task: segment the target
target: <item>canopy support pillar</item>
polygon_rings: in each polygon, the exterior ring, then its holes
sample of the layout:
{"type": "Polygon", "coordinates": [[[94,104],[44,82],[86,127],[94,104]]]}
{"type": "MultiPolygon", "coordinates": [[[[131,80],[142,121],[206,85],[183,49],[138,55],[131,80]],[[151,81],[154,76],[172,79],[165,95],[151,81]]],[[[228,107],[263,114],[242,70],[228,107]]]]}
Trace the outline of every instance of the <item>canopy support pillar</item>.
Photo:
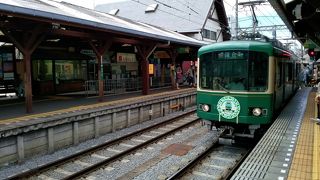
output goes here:
{"type": "Polygon", "coordinates": [[[42,42],[46,35],[47,30],[47,26],[41,25],[40,24],[26,32],[25,32],[21,37],[20,34],[13,34],[8,30],[4,28],[1,29],[2,31],[12,42],[22,53],[24,57],[24,67],[25,71],[23,76],[24,80],[25,98],[26,110],[27,113],[32,113],[32,90],[31,69],[31,56],[34,51],[39,45],[42,42]]]}
{"type": "Polygon", "coordinates": [[[93,44],[92,40],[91,42],[90,40],[89,43],[96,55],[98,64],[98,73],[99,91],[99,96],[98,101],[101,102],[103,101],[104,93],[104,84],[103,79],[104,81],[103,72],[103,56],[106,51],[108,51],[112,44],[112,41],[104,41],[97,44],[93,44]]]}
{"type": "Polygon", "coordinates": [[[142,94],[144,95],[148,95],[150,92],[149,72],[149,63],[148,59],[149,57],[153,52],[156,48],[157,46],[154,44],[148,44],[150,45],[142,46],[142,45],[137,46],[137,48],[138,52],[142,59],[141,63],[142,77],[142,94]]]}

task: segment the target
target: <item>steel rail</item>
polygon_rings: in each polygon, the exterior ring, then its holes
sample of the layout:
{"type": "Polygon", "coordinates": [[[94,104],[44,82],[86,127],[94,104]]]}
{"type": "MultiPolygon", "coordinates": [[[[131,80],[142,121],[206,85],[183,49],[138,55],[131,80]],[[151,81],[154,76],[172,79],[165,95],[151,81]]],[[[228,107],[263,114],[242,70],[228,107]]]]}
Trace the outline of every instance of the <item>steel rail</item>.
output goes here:
{"type": "Polygon", "coordinates": [[[237,163],[233,166],[234,167],[229,170],[231,171],[227,171],[229,172],[221,179],[229,180],[227,179],[230,179],[240,166],[250,153],[251,152],[253,148],[252,148],[248,150],[247,150],[245,154],[238,160],[236,161],[237,163]]]}
{"type": "Polygon", "coordinates": [[[219,138],[218,138],[211,144],[212,145],[208,148],[194,159],[187,164],[183,167],[178,170],[180,171],[178,171],[172,175],[168,178],[166,179],[169,180],[173,180],[178,179],[184,175],[186,173],[192,168],[198,164],[199,162],[200,161],[206,157],[218,146],[219,142],[219,138]]]}
{"type": "Polygon", "coordinates": [[[173,129],[158,136],[154,138],[144,142],[134,147],[124,151],[107,159],[88,167],[77,172],[71,175],[64,178],[62,179],[64,180],[77,179],[86,175],[97,170],[98,169],[111,163],[129,154],[131,154],[137,150],[142,148],[159,140],[174,133],[199,121],[200,119],[201,118],[196,118],[196,119],[187,123],[183,125],[173,129]]]}
{"type": "MultiPolygon", "coordinates": [[[[203,152],[198,156],[183,167],[178,171],[166,179],[168,180],[172,180],[179,179],[188,172],[189,172],[189,170],[196,166],[199,162],[208,156],[219,144],[219,138],[217,138],[217,140],[213,142],[209,148],[203,152]]],[[[223,175],[222,179],[230,179],[232,176],[240,166],[242,163],[250,153],[252,149],[251,147],[250,149],[246,151],[246,152],[240,159],[235,162],[237,162],[231,169],[230,167],[228,172],[224,177],[223,175]]],[[[224,135],[224,133],[223,131],[220,135],[220,136],[224,135]]]]}
{"type": "Polygon", "coordinates": [[[122,141],[138,135],[164,125],[185,117],[194,113],[195,111],[196,110],[192,110],[190,111],[185,113],[174,117],[168,120],[162,122],[142,129],[128,134],[99,145],[92,147],[76,153],[69,156],[64,157],[55,161],[37,167],[33,169],[31,169],[22,173],[17,174],[8,178],[8,180],[21,179],[25,179],[29,177],[46,171],[53,167],[61,166],[62,165],[72,161],[73,160],[79,157],[87,155],[94,152],[119,143],[119,141],[122,141]]]}

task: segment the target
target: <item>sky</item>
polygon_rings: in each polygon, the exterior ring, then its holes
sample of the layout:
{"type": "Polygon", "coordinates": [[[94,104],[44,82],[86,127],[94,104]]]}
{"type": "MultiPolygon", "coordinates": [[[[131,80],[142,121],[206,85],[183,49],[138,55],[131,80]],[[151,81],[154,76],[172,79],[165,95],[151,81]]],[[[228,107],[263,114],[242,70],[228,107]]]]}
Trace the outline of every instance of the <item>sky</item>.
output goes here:
{"type": "MultiPolygon", "coordinates": [[[[255,6],[255,11],[258,21],[258,26],[260,26],[285,25],[281,19],[277,14],[270,4],[266,1],[264,5],[255,6]]],[[[238,6],[239,11],[238,16],[239,23],[239,27],[252,27],[252,13],[250,7],[238,6]]],[[[66,2],[67,2],[92,9],[97,5],[110,2],[128,1],[126,0],[62,0],[66,2]]],[[[291,33],[287,30],[280,30],[276,32],[278,40],[279,38],[282,43],[291,43],[292,50],[299,49],[301,48],[301,44],[295,40],[286,40],[291,37],[291,33]]],[[[235,16],[235,0],[223,0],[226,11],[228,17],[235,16]]],[[[271,32],[260,32],[272,39],[272,32],[271,32]]],[[[239,0],[239,2],[244,2],[253,1],[255,0],[239,0]]],[[[230,24],[234,24],[236,22],[229,22],[230,24]]],[[[55,0],[60,2],[61,0],[55,0]]]]}

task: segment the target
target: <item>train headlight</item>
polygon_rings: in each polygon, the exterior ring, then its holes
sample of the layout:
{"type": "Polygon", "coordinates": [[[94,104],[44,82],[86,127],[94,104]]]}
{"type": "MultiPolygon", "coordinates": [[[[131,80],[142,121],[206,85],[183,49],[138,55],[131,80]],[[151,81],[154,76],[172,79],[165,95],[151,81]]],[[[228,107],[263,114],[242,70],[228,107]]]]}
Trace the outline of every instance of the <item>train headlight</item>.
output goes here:
{"type": "Polygon", "coordinates": [[[209,105],[205,104],[204,103],[201,107],[201,108],[204,112],[208,112],[210,109],[209,105]]]}
{"type": "Polygon", "coordinates": [[[255,108],[252,110],[252,114],[255,116],[260,116],[262,114],[262,110],[259,108],[255,108]]]}

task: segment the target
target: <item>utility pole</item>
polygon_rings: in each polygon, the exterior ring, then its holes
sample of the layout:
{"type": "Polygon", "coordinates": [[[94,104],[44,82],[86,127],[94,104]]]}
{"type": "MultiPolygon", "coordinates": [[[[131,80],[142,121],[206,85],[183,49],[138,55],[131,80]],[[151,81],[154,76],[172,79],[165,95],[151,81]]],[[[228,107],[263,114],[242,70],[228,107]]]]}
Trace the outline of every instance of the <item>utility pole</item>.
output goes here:
{"type": "Polygon", "coordinates": [[[253,31],[252,33],[254,37],[255,32],[258,22],[257,17],[256,19],[256,15],[254,9],[254,8],[256,5],[260,5],[266,1],[264,0],[258,0],[256,1],[243,2],[237,4],[239,5],[246,6],[250,6],[250,7],[252,11],[252,15],[253,27],[253,31]]]}
{"type": "Polygon", "coordinates": [[[252,34],[254,35],[256,30],[257,24],[258,26],[258,21],[256,17],[256,15],[254,9],[254,5],[253,4],[251,5],[250,6],[252,10],[252,15],[253,21],[252,19],[253,23],[253,33],[252,34]]]}
{"type": "Polygon", "coordinates": [[[277,33],[276,35],[277,29],[276,25],[275,24],[272,32],[273,38],[274,39],[278,38],[277,37],[277,33]]]}
{"type": "Polygon", "coordinates": [[[235,36],[237,40],[238,38],[238,27],[239,29],[238,20],[238,0],[236,0],[236,6],[235,4],[236,8],[236,16],[235,14],[236,18],[236,21],[235,24],[236,22],[235,27],[235,36]]]}

